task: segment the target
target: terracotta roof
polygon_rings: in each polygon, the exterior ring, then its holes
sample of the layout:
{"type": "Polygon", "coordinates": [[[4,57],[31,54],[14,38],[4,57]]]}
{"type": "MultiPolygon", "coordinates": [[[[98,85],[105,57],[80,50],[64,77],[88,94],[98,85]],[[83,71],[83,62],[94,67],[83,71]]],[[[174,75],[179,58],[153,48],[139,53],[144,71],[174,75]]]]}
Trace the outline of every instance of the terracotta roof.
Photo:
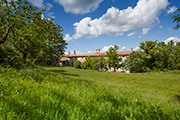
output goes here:
{"type": "Polygon", "coordinates": [[[133,52],[135,51],[131,50],[129,51],[118,51],[117,53],[120,55],[128,55],[132,53],[133,52]]]}
{"type": "Polygon", "coordinates": [[[63,57],[59,60],[62,61],[67,61],[68,59],[68,57],[63,57]]]}
{"type": "MultiPolygon", "coordinates": [[[[96,53],[89,53],[75,54],[66,55],[63,57],[67,57],[65,58],[70,57],[83,57],[88,56],[93,57],[97,57],[101,55],[107,56],[106,55],[105,51],[104,53],[94,52],[96,53]]],[[[117,53],[120,55],[128,55],[132,53],[134,51],[132,50],[128,51],[118,51],[117,53]]],[[[62,58],[61,57],[61,59],[62,59],[62,58]]]]}

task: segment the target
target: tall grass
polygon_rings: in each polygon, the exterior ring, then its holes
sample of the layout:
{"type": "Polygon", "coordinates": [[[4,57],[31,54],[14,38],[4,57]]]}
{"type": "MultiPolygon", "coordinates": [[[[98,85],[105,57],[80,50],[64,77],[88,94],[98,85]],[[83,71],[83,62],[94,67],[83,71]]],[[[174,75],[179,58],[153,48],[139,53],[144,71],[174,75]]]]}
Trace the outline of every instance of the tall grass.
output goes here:
{"type": "MultiPolygon", "coordinates": [[[[93,71],[87,70],[89,71],[78,70],[70,68],[53,68],[30,68],[19,70],[12,69],[8,69],[0,70],[0,119],[19,119],[17,120],[28,119],[38,120],[45,119],[51,120],[68,119],[69,120],[90,119],[114,120],[125,119],[180,119],[180,112],[178,108],[174,105],[168,104],[164,104],[164,102],[153,102],[143,97],[143,92],[138,94],[138,90],[132,91],[126,89],[125,85],[132,82],[128,76],[131,74],[126,74],[108,73],[93,71]],[[122,85],[118,85],[116,79],[121,81],[122,85]],[[124,83],[122,82],[120,77],[124,77],[124,83]],[[111,80],[108,76],[114,76],[111,80]]],[[[147,83],[151,81],[151,77],[145,74],[141,76],[148,76],[150,80],[147,83]]],[[[134,80],[135,87],[137,85],[134,80]]],[[[178,106],[179,104],[177,101],[176,103],[178,106]]],[[[164,84],[158,84],[159,86],[164,84]]],[[[159,74],[157,73],[151,73],[154,74],[159,74]]]]}

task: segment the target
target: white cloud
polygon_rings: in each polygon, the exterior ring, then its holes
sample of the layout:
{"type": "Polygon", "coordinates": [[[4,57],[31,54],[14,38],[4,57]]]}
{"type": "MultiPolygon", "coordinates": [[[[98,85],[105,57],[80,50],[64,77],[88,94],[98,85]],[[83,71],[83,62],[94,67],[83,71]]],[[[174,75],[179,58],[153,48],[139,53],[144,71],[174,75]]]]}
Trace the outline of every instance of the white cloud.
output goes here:
{"type": "Polygon", "coordinates": [[[126,48],[127,47],[123,46],[120,51],[122,51],[126,49],[126,48]]]}
{"type": "Polygon", "coordinates": [[[47,3],[47,6],[49,6],[47,9],[48,12],[53,6],[53,4],[47,3]]]}
{"type": "MultiPolygon", "coordinates": [[[[53,6],[53,4],[47,3],[48,7],[49,6],[46,10],[47,10],[44,15],[43,13],[41,16],[41,18],[46,18],[47,16],[47,19],[51,20],[49,19],[54,18],[56,17],[52,15],[55,14],[53,12],[49,12],[50,10],[53,6]]],[[[37,6],[39,8],[43,8],[44,7],[43,2],[43,0],[27,0],[30,2],[35,6],[37,6]]]]}
{"type": "Polygon", "coordinates": [[[56,18],[56,17],[52,15],[55,13],[52,12],[50,12],[46,15],[51,19],[52,18],[56,18]]]}
{"type": "Polygon", "coordinates": [[[71,41],[72,39],[73,38],[68,35],[70,34],[66,34],[64,38],[66,41],[71,41]]]}
{"type": "Polygon", "coordinates": [[[65,8],[63,9],[67,12],[69,12],[77,14],[82,14],[91,12],[97,9],[99,5],[103,0],[55,0],[53,1],[57,2],[65,8]]]}
{"type": "Polygon", "coordinates": [[[142,38],[142,36],[138,36],[138,38],[142,38]]]}
{"type": "Polygon", "coordinates": [[[163,28],[163,26],[159,26],[159,28],[163,28]]]}
{"type": "Polygon", "coordinates": [[[37,8],[42,8],[43,6],[43,0],[27,0],[30,2],[35,6],[39,7],[37,8]]]}
{"type": "Polygon", "coordinates": [[[42,14],[41,17],[42,19],[45,18],[44,14],[42,14]]]}
{"type": "Polygon", "coordinates": [[[138,31],[134,31],[130,33],[126,36],[132,36],[140,32],[138,31]]]}
{"type": "Polygon", "coordinates": [[[143,28],[142,31],[143,35],[146,35],[150,29],[151,28],[143,28]]]}
{"type": "Polygon", "coordinates": [[[114,49],[114,46],[112,45],[108,45],[110,46],[104,46],[104,49],[103,47],[102,52],[105,52],[109,50],[109,48],[113,47],[114,49]]]}
{"type": "Polygon", "coordinates": [[[175,6],[171,6],[173,7],[168,7],[170,8],[166,11],[167,15],[170,14],[174,13],[178,8],[175,6]]]}
{"type": "Polygon", "coordinates": [[[123,35],[124,32],[127,31],[139,29],[143,29],[145,35],[148,31],[149,30],[151,29],[149,27],[153,24],[159,22],[158,16],[159,16],[163,9],[164,10],[166,8],[169,3],[168,4],[168,0],[139,0],[134,8],[130,7],[126,8],[127,9],[119,10],[118,8],[112,7],[108,9],[106,13],[99,18],[97,18],[93,20],[89,17],[86,17],[81,20],[82,21],[77,22],[74,24],[76,32],[72,37],[72,39],[77,39],[81,37],[86,37],[90,38],[92,37],[96,37],[102,34],[117,36],[123,35]]]}
{"type": "Polygon", "coordinates": [[[140,49],[137,45],[137,47],[133,48],[134,51],[138,51],[140,49]]]}
{"type": "Polygon", "coordinates": [[[166,44],[170,41],[173,40],[176,44],[176,42],[180,42],[180,39],[176,37],[170,37],[164,41],[166,44]]]}

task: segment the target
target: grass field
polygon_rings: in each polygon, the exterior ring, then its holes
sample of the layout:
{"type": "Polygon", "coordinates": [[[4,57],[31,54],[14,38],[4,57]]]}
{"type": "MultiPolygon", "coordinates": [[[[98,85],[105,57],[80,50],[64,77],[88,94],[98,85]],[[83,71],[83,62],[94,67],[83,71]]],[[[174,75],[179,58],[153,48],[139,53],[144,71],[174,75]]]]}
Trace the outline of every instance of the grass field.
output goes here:
{"type": "Polygon", "coordinates": [[[133,74],[117,73],[101,72],[89,70],[83,70],[66,67],[65,68],[59,67],[42,67],[38,68],[29,68],[20,70],[10,69],[0,69],[0,119],[27,119],[40,120],[45,119],[49,120],[70,119],[74,120],[77,119],[109,120],[120,119],[164,119],[180,119],[180,71],[159,72],[151,73],[133,74]]]}

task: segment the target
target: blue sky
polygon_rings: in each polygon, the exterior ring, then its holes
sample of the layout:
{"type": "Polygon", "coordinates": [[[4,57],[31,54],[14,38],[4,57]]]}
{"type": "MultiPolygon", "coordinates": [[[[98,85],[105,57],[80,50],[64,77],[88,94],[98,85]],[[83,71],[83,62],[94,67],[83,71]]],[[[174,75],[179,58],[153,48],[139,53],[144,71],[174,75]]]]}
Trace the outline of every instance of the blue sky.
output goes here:
{"type": "Polygon", "coordinates": [[[101,53],[107,51],[110,46],[119,45],[119,50],[123,51],[132,49],[137,50],[140,42],[151,40],[156,41],[154,40],[169,42],[167,41],[173,40],[176,42],[180,42],[180,30],[172,30],[176,23],[172,23],[173,19],[169,19],[174,15],[179,14],[176,10],[180,5],[180,0],[29,0],[32,4],[36,6],[40,9],[48,5],[50,6],[44,13],[42,17],[49,18],[54,18],[54,23],[61,25],[64,30],[62,33],[64,37],[68,44],[66,51],[66,53],[70,50],[72,55],[74,50],[78,53],[94,52],[98,49],[101,49],[101,53]]]}

